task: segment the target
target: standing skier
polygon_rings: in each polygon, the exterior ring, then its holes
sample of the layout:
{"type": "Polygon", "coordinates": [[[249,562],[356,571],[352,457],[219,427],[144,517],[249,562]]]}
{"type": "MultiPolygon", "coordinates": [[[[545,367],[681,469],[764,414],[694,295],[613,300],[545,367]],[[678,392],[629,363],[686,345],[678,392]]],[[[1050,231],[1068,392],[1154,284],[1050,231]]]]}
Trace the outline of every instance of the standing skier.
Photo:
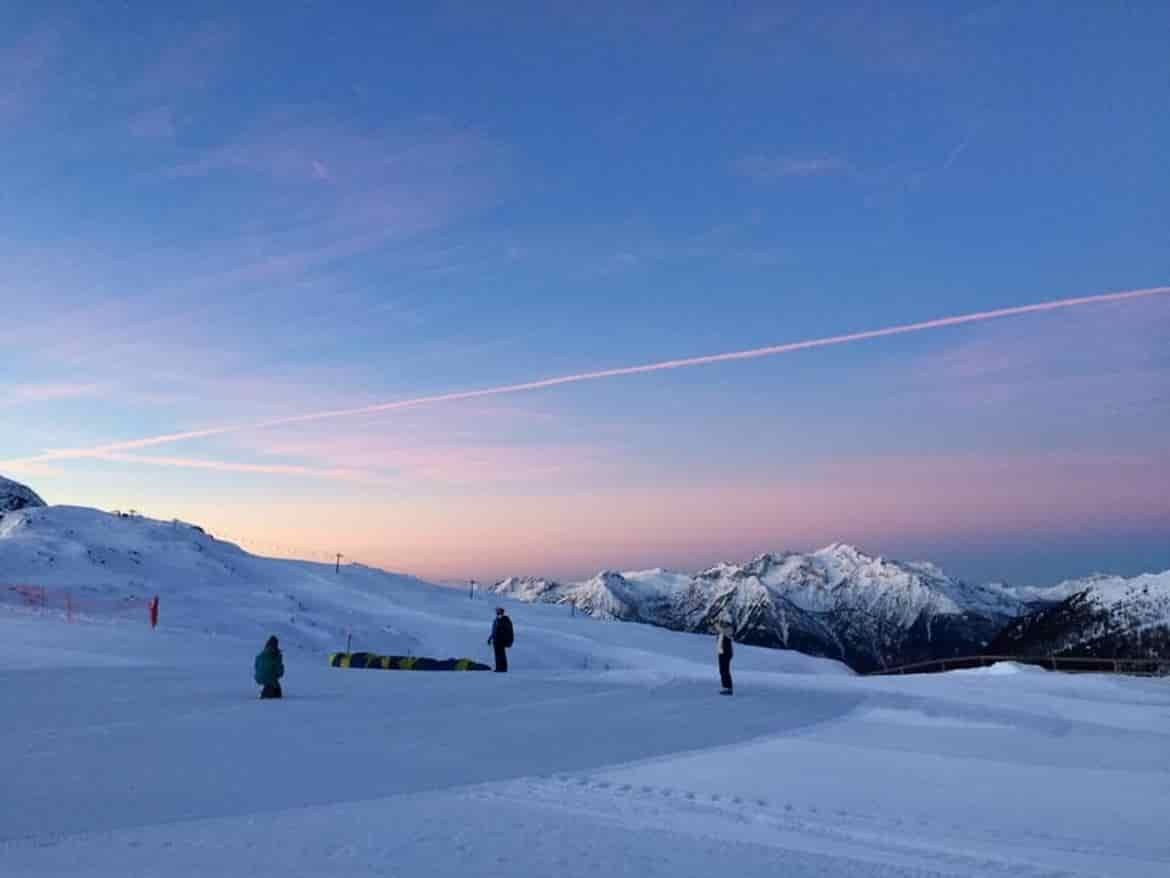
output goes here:
{"type": "Polygon", "coordinates": [[[254,680],[263,687],[259,697],[263,699],[282,698],[282,689],[279,681],[284,673],[282,655],[276,636],[270,636],[267,641],[263,650],[256,656],[254,664],[254,680]]]}
{"type": "Polygon", "coordinates": [[[733,684],[730,667],[733,654],[732,633],[731,625],[721,622],[718,627],[717,650],[719,669],[721,680],[721,687],[720,694],[729,696],[733,694],[733,684]]]}
{"type": "Polygon", "coordinates": [[[497,607],[491,635],[487,641],[494,647],[495,669],[496,673],[505,673],[508,669],[507,649],[513,645],[514,639],[514,631],[513,626],[503,607],[497,607]]]}

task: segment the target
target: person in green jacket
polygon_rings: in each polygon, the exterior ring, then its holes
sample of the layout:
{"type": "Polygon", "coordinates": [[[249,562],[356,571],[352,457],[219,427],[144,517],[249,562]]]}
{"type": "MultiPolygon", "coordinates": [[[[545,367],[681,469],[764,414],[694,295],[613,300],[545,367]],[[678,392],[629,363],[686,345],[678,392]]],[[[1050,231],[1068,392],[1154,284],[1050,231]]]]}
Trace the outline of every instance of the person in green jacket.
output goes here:
{"type": "Polygon", "coordinates": [[[282,654],[279,648],[278,639],[274,636],[270,636],[267,641],[263,650],[256,656],[254,666],[254,676],[256,683],[263,687],[259,697],[263,699],[282,697],[282,690],[279,682],[284,673],[282,654]]]}

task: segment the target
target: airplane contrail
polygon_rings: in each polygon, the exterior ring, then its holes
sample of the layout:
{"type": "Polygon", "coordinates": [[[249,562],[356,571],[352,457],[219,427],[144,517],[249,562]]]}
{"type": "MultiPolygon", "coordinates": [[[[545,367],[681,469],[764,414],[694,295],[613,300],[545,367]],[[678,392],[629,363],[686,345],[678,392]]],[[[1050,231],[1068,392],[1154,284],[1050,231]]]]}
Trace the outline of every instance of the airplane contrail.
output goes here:
{"type": "Polygon", "coordinates": [[[1170,294],[1170,287],[1165,286],[1048,301],[952,316],[876,329],[757,348],[585,372],[499,386],[410,398],[358,407],[327,410],[254,422],[220,426],[116,442],[88,449],[61,449],[26,458],[2,462],[9,465],[26,465],[66,459],[96,458],[149,447],[223,435],[397,410],[543,389],[589,381],[781,355],[800,351],[1042,312],[1170,294]]]}

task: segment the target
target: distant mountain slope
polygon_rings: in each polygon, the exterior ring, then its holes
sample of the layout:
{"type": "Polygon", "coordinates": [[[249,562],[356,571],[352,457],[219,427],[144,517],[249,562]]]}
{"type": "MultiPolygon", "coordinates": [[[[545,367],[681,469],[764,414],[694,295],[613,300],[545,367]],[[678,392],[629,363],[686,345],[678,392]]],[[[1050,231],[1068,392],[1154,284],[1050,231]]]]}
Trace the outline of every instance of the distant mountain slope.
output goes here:
{"type": "Polygon", "coordinates": [[[693,575],[657,570],[629,573],[603,572],[582,583],[565,583],[539,578],[510,578],[494,585],[495,593],[526,601],[566,604],[600,618],[644,622],[683,631],[711,632],[720,620],[730,620],[739,641],[762,646],[783,647],[844,660],[859,671],[933,657],[980,652],[1004,625],[1024,609],[1023,602],[1006,586],[977,586],[951,578],[932,564],[899,562],[867,555],[853,546],[835,544],[810,554],[791,553],[765,554],[743,565],[723,564],[693,575]]]}
{"type": "Polygon", "coordinates": [[[119,606],[138,606],[155,593],[161,597],[163,619],[170,626],[259,636],[266,630],[299,645],[317,649],[338,648],[349,629],[386,647],[417,648],[408,635],[397,636],[362,617],[362,611],[386,611],[385,596],[424,585],[411,578],[354,566],[347,567],[339,577],[330,565],[256,557],[189,524],[107,513],[81,506],[29,506],[0,516],[0,603],[19,606],[24,601],[13,585],[45,587],[55,610],[64,610],[62,595],[68,593],[74,611],[98,616],[117,615],[119,606]]]}
{"type": "Polygon", "coordinates": [[[1024,655],[1067,655],[1109,657],[1170,657],[1170,571],[1159,574],[1146,574],[1129,579],[1102,575],[1061,583],[1052,593],[1069,595],[1058,603],[1035,611],[1009,623],[991,644],[990,651],[1024,655]]]}
{"type": "Polygon", "coordinates": [[[0,516],[7,512],[15,511],[26,508],[45,507],[45,503],[36,493],[24,485],[0,476],[0,516]]]}

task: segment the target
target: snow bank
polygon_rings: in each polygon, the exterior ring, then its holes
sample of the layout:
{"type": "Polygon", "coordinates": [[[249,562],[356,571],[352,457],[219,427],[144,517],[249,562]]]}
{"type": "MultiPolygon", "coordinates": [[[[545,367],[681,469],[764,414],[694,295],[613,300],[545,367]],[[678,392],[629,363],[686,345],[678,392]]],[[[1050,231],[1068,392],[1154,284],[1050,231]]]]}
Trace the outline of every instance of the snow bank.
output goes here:
{"type": "Polygon", "coordinates": [[[965,669],[960,669],[948,672],[953,674],[983,676],[1010,676],[1021,674],[1048,673],[1047,669],[1036,665],[1009,661],[1007,662],[997,662],[988,666],[965,669]]]}

